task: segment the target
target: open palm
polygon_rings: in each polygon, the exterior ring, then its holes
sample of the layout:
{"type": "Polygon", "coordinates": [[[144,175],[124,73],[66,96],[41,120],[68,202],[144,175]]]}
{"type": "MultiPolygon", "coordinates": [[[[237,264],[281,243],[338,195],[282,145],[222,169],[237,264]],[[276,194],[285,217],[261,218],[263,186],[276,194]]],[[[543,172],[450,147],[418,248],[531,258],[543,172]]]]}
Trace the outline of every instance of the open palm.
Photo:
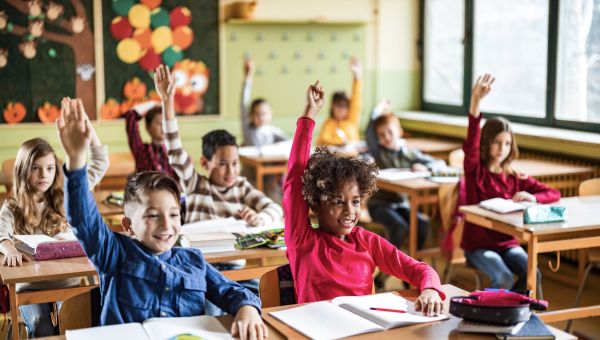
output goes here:
{"type": "Polygon", "coordinates": [[[81,99],[77,99],[63,98],[61,105],[61,115],[57,122],[57,128],[61,144],[66,154],[70,157],[81,157],[85,158],[86,151],[90,145],[92,134],[91,124],[83,106],[81,99]]]}
{"type": "Polygon", "coordinates": [[[494,83],[495,79],[491,74],[486,73],[482,76],[478,77],[473,87],[472,92],[472,96],[480,100],[489,94],[491,90],[491,85],[494,83]]]}
{"type": "Polygon", "coordinates": [[[155,71],[154,78],[154,82],[156,90],[158,94],[162,101],[165,101],[173,98],[175,90],[175,83],[172,75],[168,66],[160,65],[155,71]]]}

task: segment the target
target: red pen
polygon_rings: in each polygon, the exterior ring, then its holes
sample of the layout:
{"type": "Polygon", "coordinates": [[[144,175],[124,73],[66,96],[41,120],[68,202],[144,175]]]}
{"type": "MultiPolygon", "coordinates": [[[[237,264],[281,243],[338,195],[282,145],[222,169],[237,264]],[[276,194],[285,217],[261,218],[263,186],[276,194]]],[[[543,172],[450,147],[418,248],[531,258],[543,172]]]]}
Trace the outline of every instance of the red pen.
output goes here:
{"type": "Polygon", "coordinates": [[[402,313],[406,313],[406,311],[404,310],[395,309],[383,308],[371,307],[370,310],[382,311],[389,312],[402,313]]]}

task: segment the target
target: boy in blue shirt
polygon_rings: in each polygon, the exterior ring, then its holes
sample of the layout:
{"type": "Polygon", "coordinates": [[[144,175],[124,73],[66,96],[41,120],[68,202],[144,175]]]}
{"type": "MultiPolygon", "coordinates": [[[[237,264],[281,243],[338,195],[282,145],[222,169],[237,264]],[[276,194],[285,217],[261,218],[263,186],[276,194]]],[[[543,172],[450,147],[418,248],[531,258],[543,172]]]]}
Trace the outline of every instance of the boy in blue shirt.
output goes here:
{"type": "Polygon", "coordinates": [[[88,188],[86,176],[86,151],[90,143],[91,124],[82,107],[65,109],[57,123],[60,140],[67,156],[64,168],[67,219],[99,274],[102,299],[101,303],[100,324],[104,325],[143,321],[153,317],[174,317],[199,315],[204,313],[206,298],[228,312],[236,315],[231,330],[232,335],[242,338],[261,339],[267,336],[267,330],[259,314],[261,305],[257,297],[239,284],[227,279],[204,260],[202,253],[197,249],[173,247],[181,231],[179,193],[177,182],[160,172],[145,172],[134,175],[129,179],[125,193],[124,204],[125,216],[122,221],[123,227],[131,236],[114,233],[105,225],[88,188]]]}

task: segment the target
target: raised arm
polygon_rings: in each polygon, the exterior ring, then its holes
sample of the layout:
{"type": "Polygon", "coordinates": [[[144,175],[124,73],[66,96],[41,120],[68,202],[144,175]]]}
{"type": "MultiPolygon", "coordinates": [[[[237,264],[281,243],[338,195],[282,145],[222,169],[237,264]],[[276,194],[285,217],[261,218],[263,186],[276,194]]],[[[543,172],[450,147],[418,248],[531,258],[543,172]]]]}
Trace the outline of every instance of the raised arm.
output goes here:
{"type": "Polygon", "coordinates": [[[251,59],[246,59],[244,62],[244,77],[242,86],[241,101],[241,118],[243,137],[244,142],[247,143],[250,137],[249,133],[250,125],[250,108],[251,94],[254,71],[254,61],[251,59]]]}
{"type": "Polygon", "coordinates": [[[137,164],[141,164],[143,160],[142,160],[146,155],[144,145],[139,130],[139,122],[142,118],[135,109],[133,109],[126,112],[125,117],[126,125],[126,129],[129,147],[132,153],[137,164]]]}
{"type": "Polygon", "coordinates": [[[87,172],[88,178],[88,185],[90,189],[91,189],[99,183],[107,172],[109,165],[108,149],[107,145],[102,145],[102,144],[94,129],[90,123],[91,131],[90,130],[91,135],[90,156],[90,161],[87,172]]]}
{"type": "Polygon", "coordinates": [[[374,126],[374,122],[385,110],[389,108],[390,101],[386,99],[382,99],[377,105],[373,107],[368,125],[365,131],[366,140],[369,152],[377,160],[380,151],[378,138],[374,126]]]}
{"type": "Polygon", "coordinates": [[[288,247],[294,247],[310,230],[310,221],[308,217],[308,207],[303,198],[302,191],[302,176],[307,166],[310,155],[310,151],[312,136],[315,124],[314,119],[324,104],[324,95],[323,88],[318,80],[314,85],[308,87],[306,97],[306,106],[303,114],[298,120],[288,164],[288,173],[284,184],[283,193],[283,203],[285,223],[284,236],[288,247]]]}
{"type": "Polygon", "coordinates": [[[491,86],[494,82],[495,78],[489,74],[485,74],[478,77],[472,89],[470,109],[468,120],[469,120],[467,132],[467,137],[463,145],[463,149],[465,154],[464,161],[464,169],[466,173],[474,171],[476,170],[480,163],[480,123],[481,119],[480,104],[481,100],[491,91],[491,86]]]}
{"type": "Polygon", "coordinates": [[[174,171],[179,179],[181,185],[186,193],[191,192],[196,185],[197,181],[201,179],[194,167],[191,159],[188,153],[183,149],[181,140],[179,136],[177,121],[175,117],[174,104],[175,83],[168,66],[161,65],[155,70],[154,81],[156,90],[160,98],[163,112],[163,130],[166,136],[165,143],[168,153],[169,162],[174,171]]]}
{"type": "Polygon", "coordinates": [[[353,74],[353,79],[352,90],[349,109],[348,114],[348,119],[355,124],[358,130],[360,122],[360,116],[362,108],[362,67],[360,61],[356,58],[352,58],[351,61],[350,68],[353,74]]]}
{"type": "Polygon", "coordinates": [[[88,256],[101,272],[108,272],[112,270],[120,257],[122,250],[113,232],[108,229],[99,213],[94,200],[88,186],[86,163],[86,152],[92,140],[91,124],[85,113],[81,100],[63,99],[61,116],[57,121],[57,126],[60,142],[67,156],[64,167],[65,177],[65,204],[68,222],[72,227],[75,234],[82,244],[88,256]]]}

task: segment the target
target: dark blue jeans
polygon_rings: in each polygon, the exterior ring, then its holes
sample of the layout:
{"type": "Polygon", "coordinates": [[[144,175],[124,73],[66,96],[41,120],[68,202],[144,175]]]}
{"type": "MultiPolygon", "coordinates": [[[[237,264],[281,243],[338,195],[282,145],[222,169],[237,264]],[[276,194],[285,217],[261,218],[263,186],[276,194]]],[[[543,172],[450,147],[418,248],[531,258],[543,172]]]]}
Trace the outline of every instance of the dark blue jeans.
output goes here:
{"type": "MultiPolygon", "coordinates": [[[[41,304],[20,305],[19,309],[27,327],[28,337],[30,338],[55,335],[58,334],[58,329],[53,326],[51,319],[51,314],[53,311],[53,303],[39,303],[41,304]]],[[[57,308],[59,309],[63,302],[57,302],[57,308]]]]}
{"type": "MultiPolygon", "coordinates": [[[[410,208],[405,202],[397,202],[369,201],[368,206],[369,213],[374,221],[384,225],[388,232],[390,242],[398,248],[400,248],[404,239],[408,236],[410,225],[410,208]]],[[[418,228],[417,244],[419,249],[423,248],[424,243],[427,237],[428,231],[430,226],[428,217],[420,213],[417,214],[418,228]]]]}
{"type": "MultiPolygon", "coordinates": [[[[499,252],[487,249],[480,249],[470,252],[465,252],[465,256],[471,265],[487,275],[490,279],[492,288],[501,288],[522,291],[526,290],[527,274],[527,268],[528,256],[522,247],[518,246],[499,252]],[[514,275],[517,275],[517,282],[514,281],[514,275]]],[[[537,283],[541,282],[541,273],[538,268],[537,273],[537,283]]]]}

